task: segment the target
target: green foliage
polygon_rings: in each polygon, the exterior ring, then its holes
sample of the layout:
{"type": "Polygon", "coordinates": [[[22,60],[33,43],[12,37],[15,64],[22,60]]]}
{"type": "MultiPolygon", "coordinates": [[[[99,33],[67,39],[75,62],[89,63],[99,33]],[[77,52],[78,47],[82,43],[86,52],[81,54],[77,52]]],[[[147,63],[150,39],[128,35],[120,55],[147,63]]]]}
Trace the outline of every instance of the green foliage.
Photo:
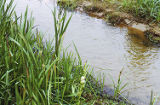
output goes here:
{"type": "Polygon", "coordinates": [[[55,36],[54,34],[55,38],[55,55],[57,58],[60,51],[60,47],[62,40],[62,38],[67,28],[72,16],[70,16],[70,17],[66,23],[65,24],[66,18],[66,12],[62,14],[63,13],[59,13],[58,16],[58,20],[56,16],[56,12],[54,9],[54,12],[52,12],[54,19],[54,20],[55,36]]]}
{"type": "Polygon", "coordinates": [[[143,18],[144,17],[146,18],[156,20],[154,21],[159,22],[160,20],[160,0],[123,0],[122,6],[127,9],[133,13],[135,13],[135,15],[143,18]]]}
{"type": "Polygon", "coordinates": [[[70,53],[64,53],[63,57],[59,57],[60,50],[60,46],[62,39],[62,37],[67,28],[68,24],[71,19],[71,16],[66,22],[66,12],[62,15],[57,20],[55,11],[53,12],[55,27],[55,44],[56,45],[52,46],[52,42],[45,42],[47,43],[42,42],[43,36],[37,31],[35,34],[33,31],[34,23],[33,18],[28,19],[27,15],[28,13],[27,8],[24,16],[17,17],[16,13],[13,13],[15,7],[12,7],[13,1],[6,5],[6,0],[1,0],[0,5],[0,36],[1,34],[0,41],[0,73],[0,104],[3,105],[15,104],[20,105],[32,104],[35,105],[42,105],[65,104],[70,104],[79,103],[84,86],[84,84],[81,84],[81,77],[85,78],[87,66],[80,65],[80,61],[75,60],[75,57],[70,53]]]}
{"type": "Polygon", "coordinates": [[[119,98],[119,96],[125,91],[123,90],[127,85],[127,84],[126,82],[123,86],[122,84],[121,75],[122,75],[122,71],[120,71],[118,78],[118,80],[116,84],[112,79],[114,87],[114,98],[119,98]]]}
{"type": "Polygon", "coordinates": [[[57,3],[61,8],[73,10],[78,6],[76,5],[80,2],[77,0],[58,0],[57,3]]]}
{"type": "Polygon", "coordinates": [[[156,102],[158,97],[156,97],[153,95],[153,91],[151,91],[150,104],[148,105],[155,105],[156,102]]]}

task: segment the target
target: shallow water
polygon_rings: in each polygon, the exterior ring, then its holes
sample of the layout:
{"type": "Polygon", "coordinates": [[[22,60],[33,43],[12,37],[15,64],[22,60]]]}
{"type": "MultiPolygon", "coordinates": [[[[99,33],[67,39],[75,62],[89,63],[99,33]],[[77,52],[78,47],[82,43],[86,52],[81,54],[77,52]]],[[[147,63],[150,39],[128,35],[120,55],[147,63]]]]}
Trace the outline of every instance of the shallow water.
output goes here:
{"type": "MultiPolygon", "coordinates": [[[[74,11],[72,19],[70,23],[67,31],[64,38],[64,47],[71,45],[68,49],[70,51],[74,51],[73,42],[75,43],[82,58],[84,62],[87,61],[94,69],[94,74],[97,76],[101,74],[105,74],[105,85],[111,88],[113,87],[112,83],[111,76],[115,82],[118,78],[119,72],[123,69],[122,75],[123,83],[128,83],[125,93],[123,95],[127,97],[133,103],[137,105],[146,105],[149,103],[150,95],[152,89],[156,95],[160,94],[160,59],[160,49],[155,47],[146,45],[143,40],[132,35],[128,35],[128,32],[126,28],[113,27],[108,24],[106,24],[103,20],[90,17],[83,13],[75,12],[74,11]]],[[[36,27],[43,32],[47,41],[53,38],[54,34],[53,20],[52,16],[51,11],[56,5],[56,0],[15,0],[16,5],[17,3],[16,10],[19,15],[24,12],[26,7],[28,4],[29,12],[33,11],[33,16],[35,19],[35,25],[39,25],[36,27]]],[[[69,15],[72,13],[70,12],[67,14],[69,15]]]]}

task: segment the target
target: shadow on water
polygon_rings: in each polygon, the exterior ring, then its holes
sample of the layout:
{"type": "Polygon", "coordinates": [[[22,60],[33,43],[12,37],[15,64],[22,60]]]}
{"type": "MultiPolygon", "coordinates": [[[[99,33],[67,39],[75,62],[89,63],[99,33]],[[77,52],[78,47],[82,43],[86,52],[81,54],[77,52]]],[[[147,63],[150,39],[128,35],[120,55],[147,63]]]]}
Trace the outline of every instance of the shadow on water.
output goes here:
{"type": "Polygon", "coordinates": [[[158,48],[154,47],[155,46],[151,43],[149,41],[144,35],[144,33],[136,29],[129,27],[128,30],[128,35],[126,35],[126,44],[125,42],[127,52],[125,57],[127,62],[126,69],[129,70],[129,74],[128,72],[129,78],[127,78],[130,84],[132,84],[130,87],[130,95],[129,99],[139,105],[149,105],[150,96],[150,92],[153,88],[151,87],[154,87],[152,83],[152,81],[158,81],[153,79],[152,78],[152,70],[156,63],[154,63],[158,60],[159,56],[158,52],[159,50],[158,48]]]}

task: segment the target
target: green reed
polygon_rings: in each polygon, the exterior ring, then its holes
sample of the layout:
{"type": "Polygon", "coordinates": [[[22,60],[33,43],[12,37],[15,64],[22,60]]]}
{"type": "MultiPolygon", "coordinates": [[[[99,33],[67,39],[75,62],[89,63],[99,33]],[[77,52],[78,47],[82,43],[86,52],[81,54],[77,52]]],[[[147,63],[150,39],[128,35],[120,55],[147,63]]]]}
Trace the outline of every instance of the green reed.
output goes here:
{"type": "Polygon", "coordinates": [[[158,97],[154,95],[153,91],[151,91],[150,102],[150,104],[148,105],[155,105],[157,101],[158,97]]]}
{"type": "Polygon", "coordinates": [[[112,78],[114,89],[114,96],[113,97],[117,99],[117,97],[118,99],[120,95],[124,92],[126,91],[124,90],[123,90],[128,84],[129,83],[122,84],[123,81],[121,80],[122,72],[124,70],[120,71],[117,82],[115,82],[112,78]]]}
{"type": "Polygon", "coordinates": [[[85,83],[86,72],[87,66],[85,65],[83,66],[81,62],[76,60],[74,55],[70,53],[64,52],[62,57],[59,56],[60,50],[60,45],[62,41],[62,38],[66,30],[71,19],[71,16],[67,21],[66,16],[66,12],[64,12],[57,20],[55,10],[53,13],[53,17],[55,25],[55,43],[53,47],[51,42],[42,42],[43,37],[40,32],[34,32],[33,27],[34,29],[34,21],[32,17],[28,19],[28,12],[27,8],[25,14],[18,17],[14,11],[13,0],[11,0],[9,4],[6,4],[6,0],[1,0],[0,3],[0,54],[0,104],[3,105],[17,104],[18,105],[43,105],[66,104],[80,104],[81,97],[85,83]]]}

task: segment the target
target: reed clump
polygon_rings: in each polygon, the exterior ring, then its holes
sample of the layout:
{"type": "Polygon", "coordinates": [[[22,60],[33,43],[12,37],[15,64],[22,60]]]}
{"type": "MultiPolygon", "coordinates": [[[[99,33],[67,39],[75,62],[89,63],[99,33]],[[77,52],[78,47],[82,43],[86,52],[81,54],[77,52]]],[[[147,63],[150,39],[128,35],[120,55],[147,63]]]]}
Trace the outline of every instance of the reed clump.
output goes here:
{"type": "Polygon", "coordinates": [[[62,37],[68,26],[71,17],[66,21],[66,15],[65,11],[59,18],[56,18],[56,14],[54,10],[53,14],[55,26],[55,44],[51,44],[54,42],[43,42],[43,36],[38,32],[35,33],[33,30],[34,25],[33,18],[28,19],[27,15],[28,13],[27,8],[24,16],[17,17],[16,13],[14,11],[13,0],[7,5],[6,0],[1,0],[0,5],[0,55],[0,104],[3,105],[17,104],[18,105],[28,104],[41,105],[66,104],[80,103],[81,95],[85,86],[85,78],[87,74],[86,69],[87,71],[87,65],[82,65],[81,61],[75,60],[74,56],[70,53],[64,53],[62,57],[59,56],[60,50],[60,46],[62,41],[62,37]],[[81,78],[83,77],[83,84],[81,78]]]}

